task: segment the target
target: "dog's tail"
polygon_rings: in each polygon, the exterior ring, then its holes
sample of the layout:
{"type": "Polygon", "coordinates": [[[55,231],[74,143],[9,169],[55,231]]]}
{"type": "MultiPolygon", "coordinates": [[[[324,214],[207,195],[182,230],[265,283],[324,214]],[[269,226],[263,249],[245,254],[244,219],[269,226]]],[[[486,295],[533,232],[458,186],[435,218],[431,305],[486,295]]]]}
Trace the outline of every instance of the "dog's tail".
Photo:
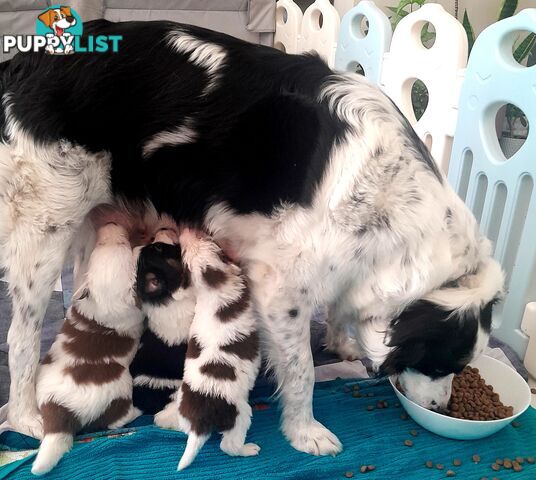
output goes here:
{"type": "Polygon", "coordinates": [[[31,472],[36,475],[42,475],[48,472],[54,468],[66,452],[70,450],[73,444],[73,435],[69,433],[53,433],[45,435],[42,441],[37,455],[32,467],[31,472]]]}
{"type": "Polygon", "coordinates": [[[184,469],[190,465],[193,461],[197,455],[200,450],[206,442],[210,435],[198,435],[194,433],[190,433],[187,442],[185,450],[178,465],[177,470],[179,471],[184,469]]]}

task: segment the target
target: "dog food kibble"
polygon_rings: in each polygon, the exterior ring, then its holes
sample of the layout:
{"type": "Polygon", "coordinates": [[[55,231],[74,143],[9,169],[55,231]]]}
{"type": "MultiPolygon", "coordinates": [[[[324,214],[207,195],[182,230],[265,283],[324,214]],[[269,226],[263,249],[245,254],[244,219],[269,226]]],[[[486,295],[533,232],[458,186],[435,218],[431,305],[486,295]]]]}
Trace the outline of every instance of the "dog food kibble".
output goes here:
{"type": "Polygon", "coordinates": [[[347,478],[352,478],[354,475],[353,471],[348,471],[346,472],[345,472],[344,476],[347,478]]]}
{"type": "Polygon", "coordinates": [[[493,464],[492,464],[491,468],[495,471],[499,471],[501,468],[501,466],[495,463],[493,464]]]}
{"type": "Polygon", "coordinates": [[[448,477],[452,477],[456,475],[456,472],[452,470],[448,470],[446,473],[447,478],[448,477]]]}
{"type": "Polygon", "coordinates": [[[515,461],[519,463],[519,464],[523,464],[524,462],[524,461],[523,457],[517,456],[515,459],[515,461]]]}
{"type": "Polygon", "coordinates": [[[523,470],[522,466],[516,461],[513,461],[512,463],[513,469],[515,472],[519,472],[523,470]]]}
{"type": "Polygon", "coordinates": [[[499,465],[503,465],[503,460],[499,458],[497,459],[496,459],[495,463],[499,465]]]}
{"type": "Polygon", "coordinates": [[[404,443],[404,445],[408,447],[412,447],[413,446],[413,442],[410,440],[405,440],[404,443]]]}
{"type": "Polygon", "coordinates": [[[375,407],[372,405],[368,405],[367,408],[368,411],[370,411],[374,410],[375,407]]]}
{"type": "Polygon", "coordinates": [[[510,459],[506,458],[503,462],[503,465],[505,469],[511,469],[512,467],[512,463],[510,459]]]}
{"type": "Polygon", "coordinates": [[[376,467],[374,466],[376,465],[368,465],[367,468],[368,471],[374,471],[376,467]]]}
{"type": "Polygon", "coordinates": [[[452,462],[454,466],[460,466],[462,465],[462,461],[459,459],[454,459],[453,462],[452,462]]]}
{"type": "Polygon", "coordinates": [[[381,401],[377,403],[376,408],[381,409],[385,408],[384,407],[384,405],[382,401],[381,401]]]}
{"type": "Polygon", "coordinates": [[[511,423],[512,427],[517,428],[521,426],[521,423],[516,421],[514,421],[511,423]]]}
{"type": "Polygon", "coordinates": [[[426,461],[425,465],[426,467],[431,469],[434,466],[432,461],[431,460],[427,460],[429,461],[426,461]]]}
{"type": "Polygon", "coordinates": [[[367,472],[367,467],[366,465],[362,465],[360,468],[360,472],[363,473],[367,472]]]}
{"type": "Polygon", "coordinates": [[[414,437],[418,436],[418,432],[416,430],[412,430],[411,429],[410,434],[414,437]]]}
{"type": "Polygon", "coordinates": [[[446,414],[455,418],[471,420],[493,420],[506,418],[513,415],[513,407],[504,405],[500,400],[499,395],[495,393],[492,386],[486,384],[484,380],[480,375],[478,369],[466,366],[460,374],[455,375],[452,384],[452,392],[446,414]]]}
{"type": "Polygon", "coordinates": [[[527,457],[526,461],[530,464],[534,464],[536,461],[536,459],[534,457],[530,456],[531,457],[527,457]]]}
{"type": "Polygon", "coordinates": [[[472,461],[475,463],[479,463],[481,459],[480,460],[480,456],[475,454],[475,455],[472,456],[472,461]]]}
{"type": "Polygon", "coordinates": [[[406,420],[408,419],[408,415],[406,413],[402,413],[400,416],[401,421],[402,420],[406,420]]]}
{"type": "Polygon", "coordinates": [[[353,385],[353,387],[352,387],[354,391],[358,391],[360,388],[360,386],[356,384],[357,385],[353,385]]]}
{"type": "Polygon", "coordinates": [[[442,464],[436,464],[436,468],[439,470],[443,470],[444,469],[444,465],[442,464]]]}

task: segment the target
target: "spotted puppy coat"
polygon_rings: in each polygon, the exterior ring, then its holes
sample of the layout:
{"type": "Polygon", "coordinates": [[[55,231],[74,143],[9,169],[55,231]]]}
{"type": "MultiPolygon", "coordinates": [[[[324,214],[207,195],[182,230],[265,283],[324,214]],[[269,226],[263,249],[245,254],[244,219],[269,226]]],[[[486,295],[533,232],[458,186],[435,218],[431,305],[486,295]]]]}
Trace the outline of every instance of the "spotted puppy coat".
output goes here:
{"type": "Polygon", "coordinates": [[[175,401],[155,418],[156,424],[165,428],[177,428],[188,434],[187,446],[178,466],[179,471],[191,464],[198,452],[214,430],[224,434],[220,446],[225,453],[234,456],[256,456],[261,448],[252,443],[245,444],[245,438],[251,422],[251,408],[248,402],[248,397],[257,376],[260,364],[259,344],[255,316],[250,297],[248,282],[241,269],[230,261],[213,241],[207,237],[201,238],[193,231],[186,228],[179,237],[184,262],[191,274],[191,280],[197,292],[197,300],[186,357],[183,383],[175,401]]]}
{"type": "Polygon", "coordinates": [[[113,223],[100,227],[97,233],[97,244],[90,258],[85,287],[70,307],[61,330],[39,369],[36,386],[38,406],[43,419],[44,437],[32,468],[33,474],[43,474],[51,470],[72,446],[74,434],[83,429],[96,429],[117,428],[134,419],[140,412],[132,406],[132,381],[129,371],[129,365],[136,351],[143,326],[143,314],[137,306],[134,289],[136,259],[131,248],[126,228],[113,223]]]}
{"type": "Polygon", "coordinates": [[[181,385],[190,327],[194,315],[195,303],[195,295],[188,270],[184,267],[181,256],[181,250],[178,246],[178,226],[169,218],[163,215],[153,228],[152,243],[142,248],[138,258],[137,281],[137,292],[142,304],[142,308],[147,318],[147,327],[141,338],[140,346],[130,368],[134,384],[133,398],[135,406],[139,408],[145,413],[154,414],[160,411],[171,401],[171,397],[181,385]]]}

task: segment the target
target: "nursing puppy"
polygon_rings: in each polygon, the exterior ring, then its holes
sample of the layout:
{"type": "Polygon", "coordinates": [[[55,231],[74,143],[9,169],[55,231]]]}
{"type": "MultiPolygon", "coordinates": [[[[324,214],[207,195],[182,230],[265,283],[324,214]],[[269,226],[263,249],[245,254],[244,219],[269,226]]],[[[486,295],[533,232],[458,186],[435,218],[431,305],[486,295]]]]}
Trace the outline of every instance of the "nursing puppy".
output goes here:
{"type": "MultiPolygon", "coordinates": [[[[72,446],[74,434],[83,429],[119,428],[139,415],[139,411],[132,406],[132,381],[128,368],[136,350],[143,325],[143,315],[137,304],[134,289],[136,260],[129,241],[128,222],[122,224],[110,223],[98,226],[96,246],[90,257],[85,287],[79,297],[73,301],[61,330],[39,369],[36,386],[38,406],[43,418],[44,436],[32,469],[33,474],[43,474],[51,470],[72,446]]],[[[115,219],[121,219],[122,215],[114,215],[115,219]]]]}
{"type": "Polygon", "coordinates": [[[155,417],[155,423],[165,428],[176,428],[188,434],[186,449],[178,465],[179,471],[191,464],[197,454],[215,429],[224,435],[220,447],[226,453],[233,456],[256,456],[261,448],[252,443],[245,444],[245,438],[251,422],[251,408],[248,402],[248,396],[258,373],[260,360],[256,323],[247,280],[240,268],[229,260],[212,240],[206,237],[200,238],[197,233],[187,229],[180,235],[180,245],[185,268],[183,281],[191,281],[196,290],[197,300],[193,322],[190,331],[191,336],[187,351],[183,383],[174,403],[169,404],[166,409],[155,417]]]}
{"type": "Polygon", "coordinates": [[[141,338],[139,349],[130,367],[134,385],[133,397],[134,405],[145,413],[154,414],[160,411],[170,402],[172,394],[176,392],[182,381],[187,344],[195,307],[195,292],[181,257],[181,251],[178,245],[178,226],[169,218],[163,215],[152,228],[154,232],[151,244],[142,248],[138,257],[137,280],[137,291],[147,320],[147,327],[141,338]]]}

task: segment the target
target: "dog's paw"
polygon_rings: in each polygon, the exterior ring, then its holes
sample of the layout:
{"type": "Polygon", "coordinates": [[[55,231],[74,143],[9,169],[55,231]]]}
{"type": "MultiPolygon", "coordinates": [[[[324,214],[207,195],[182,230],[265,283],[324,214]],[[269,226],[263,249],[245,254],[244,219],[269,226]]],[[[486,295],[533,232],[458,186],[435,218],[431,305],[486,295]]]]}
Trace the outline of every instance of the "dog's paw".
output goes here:
{"type": "Polygon", "coordinates": [[[311,422],[300,424],[289,422],[284,427],[284,431],[285,435],[295,449],[307,453],[318,456],[323,455],[330,455],[334,456],[342,451],[342,445],[338,438],[318,421],[312,420],[311,422]]]}
{"type": "Polygon", "coordinates": [[[161,411],[157,413],[154,417],[154,424],[161,428],[175,430],[180,430],[179,413],[178,408],[175,404],[171,404],[166,407],[161,411]]]}
{"type": "Polygon", "coordinates": [[[27,412],[22,413],[16,410],[12,411],[10,410],[8,414],[8,421],[13,430],[37,439],[43,439],[43,422],[41,416],[37,410],[29,413],[27,412]]]}
{"type": "Polygon", "coordinates": [[[261,449],[257,444],[253,443],[247,443],[245,444],[244,444],[240,451],[239,455],[245,457],[258,455],[261,449]]]}

